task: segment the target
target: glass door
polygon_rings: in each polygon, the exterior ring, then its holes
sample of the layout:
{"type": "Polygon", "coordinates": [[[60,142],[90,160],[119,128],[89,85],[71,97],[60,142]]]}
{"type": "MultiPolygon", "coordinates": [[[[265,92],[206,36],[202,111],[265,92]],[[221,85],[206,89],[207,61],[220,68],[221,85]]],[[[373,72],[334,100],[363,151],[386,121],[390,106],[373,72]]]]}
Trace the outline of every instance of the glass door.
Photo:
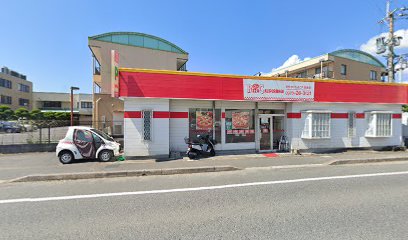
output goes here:
{"type": "Polygon", "coordinates": [[[273,147],[272,141],[273,137],[272,128],[273,130],[272,123],[272,117],[270,116],[261,116],[259,117],[260,137],[260,151],[271,151],[273,147]]]}

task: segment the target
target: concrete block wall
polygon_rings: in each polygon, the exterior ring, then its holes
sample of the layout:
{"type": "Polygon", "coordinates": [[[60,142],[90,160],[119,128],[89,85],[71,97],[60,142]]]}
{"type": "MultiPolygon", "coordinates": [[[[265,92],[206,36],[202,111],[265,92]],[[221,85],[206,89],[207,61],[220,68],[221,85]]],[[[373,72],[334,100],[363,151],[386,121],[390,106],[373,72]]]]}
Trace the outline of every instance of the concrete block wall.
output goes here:
{"type": "Polygon", "coordinates": [[[301,113],[301,118],[287,118],[288,136],[291,141],[291,148],[303,150],[306,149],[315,149],[354,148],[379,147],[400,145],[402,132],[401,125],[401,119],[397,118],[392,119],[392,137],[365,137],[365,133],[368,127],[367,119],[363,118],[356,118],[356,133],[354,137],[348,137],[348,118],[331,118],[331,135],[329,139],[310,139],[300,138],[305,124],[306,113],[303,111],[312,110],[328,110],[334,113],[346,113],[351,112],[362,113],[370,111],[389,111],[397,114],[401,113],[401,105],[379,104],[351,104],[329,103],[292,103],[287,105],[287,112],[294,113],[301,113]]]}

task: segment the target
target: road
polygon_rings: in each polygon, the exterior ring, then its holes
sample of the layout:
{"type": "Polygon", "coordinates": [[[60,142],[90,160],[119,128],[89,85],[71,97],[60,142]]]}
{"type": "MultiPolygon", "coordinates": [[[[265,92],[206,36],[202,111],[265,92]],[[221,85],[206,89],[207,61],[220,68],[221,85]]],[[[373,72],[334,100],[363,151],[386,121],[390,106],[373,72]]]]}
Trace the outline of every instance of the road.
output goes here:
{"type": "Polygon", "coordinates": [[[403,162],[385,164],[330,166],[285,169],[255,168],[232,172],[194,174],[190,175],[155,176],[144,177],[50,182],[0,184],[0,239],[408,239],[408,233],[408,164],[403,162]]]}

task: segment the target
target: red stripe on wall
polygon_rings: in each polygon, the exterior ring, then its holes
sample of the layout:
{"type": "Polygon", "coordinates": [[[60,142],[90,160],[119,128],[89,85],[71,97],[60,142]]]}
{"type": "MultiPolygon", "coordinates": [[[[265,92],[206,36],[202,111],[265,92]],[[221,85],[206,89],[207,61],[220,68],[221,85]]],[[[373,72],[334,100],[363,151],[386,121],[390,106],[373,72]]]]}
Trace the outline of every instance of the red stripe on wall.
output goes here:
{"type": "Polygon", "coordinates": [[[352,102],[359,103],[406,103],[408,100],[408,90],[407,86],[397,85],[387,85],[353,84],[349,84],[330,82],[315,82],[315,102],[341,102],[348,103],[352,102]]]}
{"type": "Polygon", "coordinates": [[[170,112],[166,111],[154,111],[153,114],[153,118],[170,118],[170,112]]]}
{"type": "Polygon", "coordinates": [[[170,118],[188,118],[188,114],[189,116],[188,112],[170,112],[170,118]]]}
{"type": "Polygon", "coordinates": [[[301,118],[301,113],[287,113],[287,118],[301,118]]]}
{"type": "MultiPolygon", "coordinates": [[[[120,96],[125,97],[140,97],[163,98],[194,99],[219,100],[244,100],[243,83],[243,79],[238,77],[207,76],[187,75],[170,74],[162,73],[128,72],[119,72],[120,84],[120,96]]],[[[315,82],[315,91],[314,102],[321,102],[361,103],[394,103],[401,104],[408,103],[408,86],[402,85],[357,84],[353,84],[337,82],[323,82],[315,82]]]]}
{"type": "Polygon", "coordinates": [[[124,113],[124,118],[141,118],[141,111],[127,111],[125,112],[124,113]]]}
{"type": "Polygon", "coordinates": [[[331,118],[337,119],[341,119],[348,118],[348,113],[331,113],[331,118]]]}
{"type": "Polygon", "coordinates": [[[226,113],[224,112],[222,112],[221,116],[224,120],[226,116],[226,113]]]}
{"type": "Polygon", "coordinates": [[[356,118],[359,119],[364,119],[365,118],[365,114],[363,113],[356,113],[356,118]]]}
{"type": "Polygon", "coordinates": [[[402,114],[392,114],[392,118],[397,119],[401,119],[402,118],[402,114]]]}

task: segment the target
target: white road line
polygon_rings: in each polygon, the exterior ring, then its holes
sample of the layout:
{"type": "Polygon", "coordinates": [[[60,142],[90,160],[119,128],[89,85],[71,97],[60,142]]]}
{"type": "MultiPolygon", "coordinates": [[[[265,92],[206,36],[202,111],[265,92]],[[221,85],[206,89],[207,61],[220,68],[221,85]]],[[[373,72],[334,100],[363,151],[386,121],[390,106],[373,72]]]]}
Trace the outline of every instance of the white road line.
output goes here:
{"type": "Polygon", "coordinates": [[[67,196],[51,197],[27,198],[12,199],[0,200],[0,204],[32,202],[58,201],[65,200],[81,199],[98,198],[107,197],[136,195],[157,194],[166,193],[199,191],[232,188],[254,186],[269,185],[290,183],[294,183],[316,181],[332,180],[341,179],[359,178],[370,177],[384,176],[403,175],[407,175],[408,171],[403,171],[401,172],[390,172],[380,173],[360,174],[356,175],[334,176],[325,177],[307,178],[287,180],[268,181],[262,182],[253,182],[249,183],[235,184],[212,186],[200,187],[157,190],[142,191],[128,192],[106,193],[98,194],[76,195],[67,196]]]}

